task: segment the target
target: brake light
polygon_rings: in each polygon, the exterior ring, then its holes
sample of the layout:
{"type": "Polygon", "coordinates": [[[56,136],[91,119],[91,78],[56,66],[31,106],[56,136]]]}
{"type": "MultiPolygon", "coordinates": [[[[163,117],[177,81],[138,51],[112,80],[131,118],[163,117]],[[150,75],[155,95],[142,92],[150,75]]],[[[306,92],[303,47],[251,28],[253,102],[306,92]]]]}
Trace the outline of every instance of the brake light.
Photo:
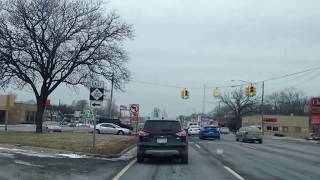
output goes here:
{"type": "Polygon", "coordinates": [[[138,132],[138,136],[143,137],[149,136],[151,134],[145,131],[141,130],[138,132]]]}
{"type": "Polygon", "coordinates": [[[248,132],[244,132],[245,136],[246,135],[250,134],[248,132]]]}
{"type": "Polygon", "coordinates": [[[187,135],[185,131],[179,131],[181,132],[177,132],[176,135],[176,136],[181,137],[186,137],[187,135]]]}

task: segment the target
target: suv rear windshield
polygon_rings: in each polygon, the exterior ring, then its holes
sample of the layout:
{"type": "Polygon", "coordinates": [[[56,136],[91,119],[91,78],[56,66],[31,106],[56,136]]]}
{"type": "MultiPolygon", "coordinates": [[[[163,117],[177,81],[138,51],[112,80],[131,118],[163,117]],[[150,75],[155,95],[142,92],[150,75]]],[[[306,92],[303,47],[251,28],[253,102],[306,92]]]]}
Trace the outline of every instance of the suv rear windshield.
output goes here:
{"type": "Polygon", "coordinates": [[[167,121],[159,120],[161,121],[153,120],[149,120],[148,122],[147,120],[144,126],[144,130],[149,132],[156,133],[175,133],[181,131],[181,127],[179,122],[177,121],[167,121]]]}

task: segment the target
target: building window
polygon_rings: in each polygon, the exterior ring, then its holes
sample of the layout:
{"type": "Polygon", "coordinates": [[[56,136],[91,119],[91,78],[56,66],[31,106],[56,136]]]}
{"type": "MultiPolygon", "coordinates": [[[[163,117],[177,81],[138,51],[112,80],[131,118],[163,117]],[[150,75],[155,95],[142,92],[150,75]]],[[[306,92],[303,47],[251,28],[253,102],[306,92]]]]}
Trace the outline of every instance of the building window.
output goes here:
{"type": "Polygon", "coordinates": [[[272,130],[272,127],[271,126],[267,126],[267,130],[270,131],[272,130]]]}
{"type": "Polygon", "coordinates": [[[287,126],[283,126],[282,128],[284,133],[285,132],[286,134],[288,131],[289,133],[288,128],[287,126]]]}
{"type": "Polygon", "coordinates": [[[273,127],[273,131],[279,131],[278,127],[273,127]]]}
{"type": "Polygon", "coordinates": [[[296,134],[297,133],[301,133],[301,127],[295,127],[296,134]]]}

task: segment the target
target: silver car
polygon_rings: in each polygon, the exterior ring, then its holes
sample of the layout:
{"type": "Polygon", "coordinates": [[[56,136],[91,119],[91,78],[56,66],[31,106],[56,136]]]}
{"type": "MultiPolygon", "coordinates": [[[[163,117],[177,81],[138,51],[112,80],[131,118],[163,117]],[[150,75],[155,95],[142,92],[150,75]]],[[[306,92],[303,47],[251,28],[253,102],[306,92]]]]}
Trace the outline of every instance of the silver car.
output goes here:
{"type": "Polygon", "coordinates": [[[241,127],[236,133],[236,141],[239,141],[244,142],[249,141],[253,142],[257,141],[261,144],[263,143],[263,139],[261,130],[259,128],[251,126],[252,127],[241,127]]]}
{"type": "Polygon", "coordinates": [[[96,125],[96,132],[99,134],[114,134],[123,135],[127,135],[131,134],[131,130],[124,128],[121,127],[115,124],[111,123],[101,123],[96,125]]]}

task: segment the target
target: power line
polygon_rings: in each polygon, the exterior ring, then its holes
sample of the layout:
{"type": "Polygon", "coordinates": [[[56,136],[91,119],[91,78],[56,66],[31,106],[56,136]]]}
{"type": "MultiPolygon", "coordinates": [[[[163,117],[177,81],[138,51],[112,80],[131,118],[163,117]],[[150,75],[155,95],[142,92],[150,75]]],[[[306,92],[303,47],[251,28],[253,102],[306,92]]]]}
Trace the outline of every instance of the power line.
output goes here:
{"type": "MultiPolygon", "coordinates": [[[[276,80],[283,79],[305,73],[317,70],[320,70],[320,67],[314,67],[316,68],[311,68],[304,70],[292,73],[274,77],[267,79],[254,82],[251,83],[253,84],[257,84],[268,81],[272,81],[276,80]]],[[[141,84],[149,85],[154,86],[165,87],[178,89],[182,89],[187,87],[178,86],[173,85],[165,84],[150,82],[135,80],[131,80],[130,82],[141,84]]],[[[244,86],[248,84],[249,83],[243,83],[241,84],[234,85],[216,86],[207,86],[206,89],[217,88],[221,88],[219,89],[226,88],[232,88],[244,86]]],[[[197,90],[201,90],[204,88],[198,87],[188,87],[189,88],[187,89],[197,90]]],[[[319,74],[315,76],[315,77],[308,80],[309,81],[313,80],[315,78],[320,75],[320,74],[319,74]]]]}

